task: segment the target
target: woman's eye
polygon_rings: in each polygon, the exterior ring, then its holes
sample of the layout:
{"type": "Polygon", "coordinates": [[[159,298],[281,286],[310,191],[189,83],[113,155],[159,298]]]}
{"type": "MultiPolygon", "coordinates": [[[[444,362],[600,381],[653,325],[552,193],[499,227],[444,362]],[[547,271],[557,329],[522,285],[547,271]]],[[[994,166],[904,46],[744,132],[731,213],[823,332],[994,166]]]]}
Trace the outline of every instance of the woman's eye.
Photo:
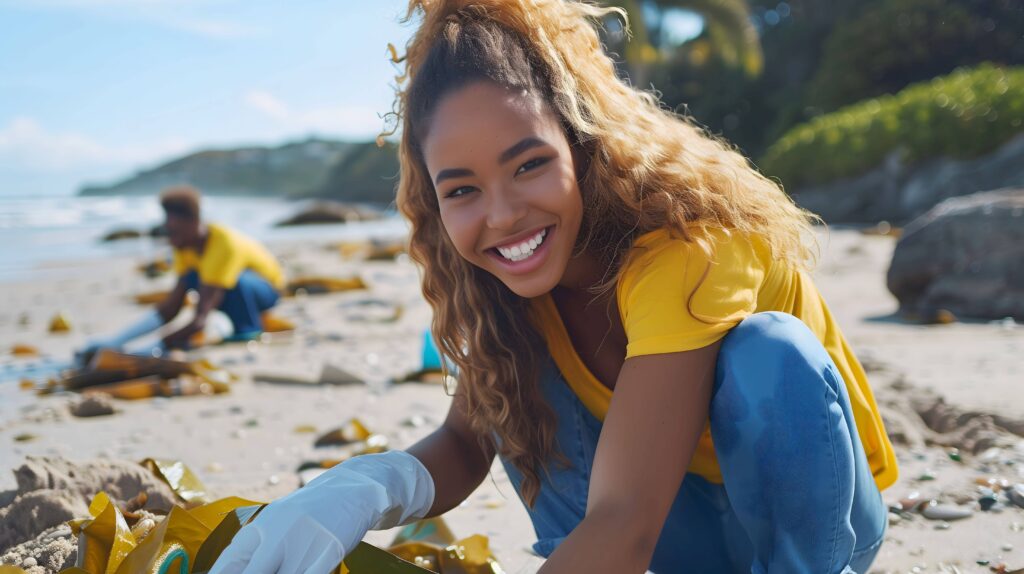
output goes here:
{"type": "Polygon", "coordinates": [[[468,186],[465,186],[454,189],[445,196],[447,198],[456,198],[469,193],[469,192],[473,191],[474,188],[468,186]]]}
{"type": "Polygon", "coordinates": [[[518,175],[525,172],[540,166],[549,161],[549,158],[536,158],[529,160],[519,167],[514,175],[518,175]]]}

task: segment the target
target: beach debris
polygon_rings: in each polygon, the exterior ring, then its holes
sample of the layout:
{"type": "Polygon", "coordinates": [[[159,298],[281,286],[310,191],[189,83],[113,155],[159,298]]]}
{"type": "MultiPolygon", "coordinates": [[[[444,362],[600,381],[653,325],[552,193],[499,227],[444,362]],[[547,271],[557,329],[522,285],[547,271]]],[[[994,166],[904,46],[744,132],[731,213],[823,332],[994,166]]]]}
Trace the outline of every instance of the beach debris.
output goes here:
{"type": "Polygon", "coordinates": [[[137,266],[137,270],[149,278],[157,278],[169,272],[172,268],[170,260],[166,258],[159,258],[152,261],[141,264],[137,266]]]}
{"type": "Polygon", "coordinates": [[[30,379],[23,379],[19,381],[19,390],[34,390],[36,387],[36,382],[30,379]]]}
{"type": "Polygon", "coordinates": [[[58,312],[51,320],[48,329],[50,333],[65,333],[71,331],[71,324],[67,317],[62,313],[58,312]]]}
{"type": "Polygon", "coordinates": [[[15,344],[11,347],[10,354],[16,357],[35,357],[39,355],[38,348],[27,344],[15,344]]]}
{"type": "MultiPolygon", "coordinates": [[[[139,305],[153,305],[161,303],[171,292],[167,290],[159,290],[140,293],[133,296],[134,302],[139,305]]],[[[187,298],[183,305],[188,306],[189,302],[187,298]]]]}
{"type": "Polygon", "coordinates": [[[382,323],[392,323],[397,321],[404,315],[404,307],[401,303],[380,299],[363,299],[345,303],[342,307],[345,311],[345,317],[348,321],[357,322],[382,323]]]}
{"type": "Polygon", "coordinates": [[[124,354],[108,349],[98,351],[86,367],[66,372],[58,384],[65,389],[76,391],[104,392],[117,399],[136,399],[160,396],[164,397],[222,393],[230,391],[230,384],[238,378],[206,360],[189,362],[124,354]]]}
{"type": "Polygon", "coordinates": [[[293,428],[293,432],[297,434],[308,434],[317,432],[317,426],[308,424],[304,424],[302,425],[298,425],[293,428]]]}
{"type": "Polygon", "coordinates": [[[296,327],[294,323],[291,321],[267,311],[267,312],[262,313],[261,317],[263,332],[268,333],[277,333],[289,331],[293,331],[296,327]]]}
{"type": "Polygon", "coordinates": [[[293,369],[284,370],[270,369],[263,369],[253,372],[252,377],[254,381],[279,384],[310,385],[342,385],[363,384],[363,379],[336,365],[329,363],[323,363],[318,372],[307,368],[297,367],[293,369]]]}
{"type": "Polygon", "coordinates": [[[312,276],[297,278],[289,282],[285,289],[285,293],[292,296],[322,294],[367,289],[366,283],[359,276],[336,278],[338,277],[312,276]]]}
{"type": "Polygon", "coordinates": [[[16,442],[30,442],[36,440],[39,436],[32,433],[21,433],[14,436],[13,439],[16,442]]]}
{"type": "Polygon", "coordinates": [[[206,487],[192,471],[182,462],[177,460],[146,458],[138,464],[148,470],[155,476],[167,484],[177,497],[187,505],[193,505],[208,502],[209,498],[206,487]]]}
{"type": "Polygon", "coordinates": [[[441,516],[409,524],[399,532],[387,551],[415,565],[440,574],[456,573],[475,574],[498,574],[504,572],[490,551],[488,537],[477,534],[457,541],[441,516]]]}
{"type": "Polygon", "coordinates": [[[345,259],[360,259],[368,261],[392,261],[408,251],[406,237],[388,239],[376,238],[365,241],[347,241],[338,244],[337,248],[340,255],[345,259]]]}
{"type": "Polygon", "coordinates": [[[72,415],[83,418],[110,415],[116,412],[111,400],[111,395],[100,392],[96,392],[82,397],[74,402],[69,406],[69,410],[72,415]]]}
{"type": "Polygon", "coordinates": [[[353,443],[367,440],[373,435],[358,418],[352,418],[340,427],[332,430],[324,434],[317,438],[314,444],[315,447],[336,446],[341,446],[353,443]]]}

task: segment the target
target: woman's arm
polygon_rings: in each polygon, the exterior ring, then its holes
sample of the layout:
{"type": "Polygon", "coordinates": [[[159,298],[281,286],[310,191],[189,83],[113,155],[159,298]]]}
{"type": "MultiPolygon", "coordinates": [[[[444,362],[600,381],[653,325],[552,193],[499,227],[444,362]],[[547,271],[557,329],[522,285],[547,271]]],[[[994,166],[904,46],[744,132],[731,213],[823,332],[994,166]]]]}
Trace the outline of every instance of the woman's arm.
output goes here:
{"type": "Polygon", "coordinates": [[[626,360],[620,372],[598,444],[590,484],[586,516],[551,556],[539,572],[548,574],[570,572],[630,574],[644,572],[648,567],[665,520],[678,491],[707,419],[719,343],[698,350],[636,357],[626,360]]]}
{"type": "Polygon", "coordinates": [[[406,450],[415,457],[428,469],[433,478],[435,489],[434,503],[427,516],[437,516],[455,507],[469,496],[479,485],[487,475],[494,457],[493,448],[482,449],[476,432],[471,428],[466,412],[466,400],[462,392],[457,390],[446,419],[438,429],[406,450]]]}

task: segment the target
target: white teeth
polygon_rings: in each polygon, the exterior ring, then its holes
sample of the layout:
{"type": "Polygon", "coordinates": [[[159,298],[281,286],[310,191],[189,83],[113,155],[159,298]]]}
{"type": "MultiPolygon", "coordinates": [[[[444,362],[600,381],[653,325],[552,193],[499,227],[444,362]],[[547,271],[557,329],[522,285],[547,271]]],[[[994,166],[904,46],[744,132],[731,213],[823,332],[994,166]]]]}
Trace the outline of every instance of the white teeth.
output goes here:
{"type": "Polygon", "coordinates": [[[498,247],[497,249],[502,256],[514,262],[520,261],[529,258],[537,247],[542,244],[543,240],[546,235],[546,229],[543,229],[533,237],[517,245],[510,247],[498,247]]]}

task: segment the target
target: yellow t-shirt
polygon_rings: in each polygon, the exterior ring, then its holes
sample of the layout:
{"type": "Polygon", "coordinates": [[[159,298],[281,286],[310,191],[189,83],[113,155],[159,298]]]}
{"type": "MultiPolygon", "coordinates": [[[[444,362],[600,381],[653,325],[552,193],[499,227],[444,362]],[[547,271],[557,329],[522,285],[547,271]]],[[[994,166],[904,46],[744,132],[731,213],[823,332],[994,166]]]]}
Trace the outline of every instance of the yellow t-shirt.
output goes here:
{"type": "MultiPolygon", "coordinates": [[[[698,245],[670,237],[667,228],[645,234],[635,241],[615,292],[628,343],[626,357],[695,350],[716,342],[745,317],[755,312],[780,311],[799,317],[822,342],[845,381],[859,435],[879,490],[889,487],[898,477],[897,462],[865,373],[836,324],[822,297],[807,274],[771,257],[768,243],[720,230],[710,233],[715,242],[710,260],[698,245]]],[[[604,420],[613,392],[598,381],[577,355],[550,294],[532,300],[533,315],[564,378],[589,411],[600,420],[604,420]]],[[[707,424],[688,470],[718,484],[723,481],[707,424]]]]}
{"type": "Polygon", "coordinates": [[[255,240],[239,232],[218,224],[207,224],[208,238],[204,249],[201,254],[191,249],[173,250],[173,268],[178,275],[182,275],[192,270],[198,270],[200,283],[232,290],[236,285],[239,277],[245,270],[250,269],[259,274],[276,288],[281,289],[284,285],[284,275],[277,261],[269,251],[255,240]]]}

